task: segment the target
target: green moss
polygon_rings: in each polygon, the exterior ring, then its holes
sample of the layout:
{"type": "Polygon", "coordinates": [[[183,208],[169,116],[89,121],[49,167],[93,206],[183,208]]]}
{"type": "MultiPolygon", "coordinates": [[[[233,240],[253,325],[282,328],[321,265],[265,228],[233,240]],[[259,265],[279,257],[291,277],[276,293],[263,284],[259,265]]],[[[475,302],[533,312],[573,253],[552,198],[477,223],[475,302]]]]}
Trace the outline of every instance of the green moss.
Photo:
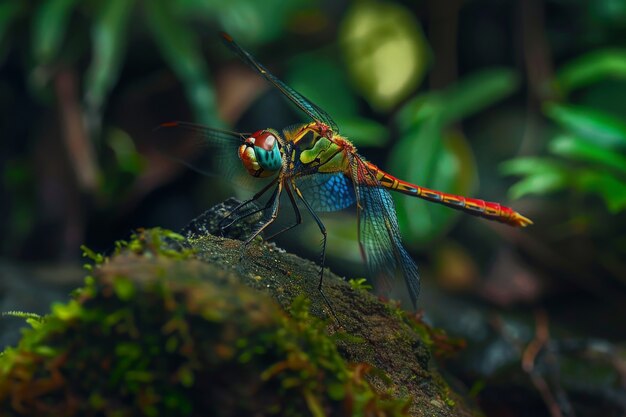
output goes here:
{"type": "Polygon", "coordinates": [[[303,296],[292,301],[288,315],[269,297],[241,284],[237,275],[192,258],[194,251],[186,247],[186,242],[169,232],[158,229],[138,233],[119,246],[110,258],[85,251],[95,263],[92,276],[70,302],[54,305],[50,314],[25,331],[18,347],[7,349],[0,359],[0,409],[6,417],[26,415],[49,416],[226,416],[260,414],[267,415],[400,416],[408,414],[409,400],[396,398],[379,385],[375,390],[370,382],[373,369],[370,365],[347,363],[337,350],[337,341],[345,337],[341,334],[329,335],[326,330],[328,323],[310,314],[310,300],[303,296]]]}
{"type": "Polygon", "coordinates": [[[348,282],[352,288],[356,291],[370,291],[374,288],[368,283],[367,279],[363,278],[356,278],[352,279],[349,279],[348,282]]]}
{"type": "Polygon", "coordinates": [[[433,348],[434,343],[431,337],[431,328],[427,324],[422,321],[420,317],[414,314],[410,315],[398,308],[394,309],[394,310],[404,323],[408,324],[413,331],[418,334],[420,338],[423,342],[428,348],[433,348]]]}
{"type": "MultiPolygon", "coordinates": [[[[143,255],[149,257],[167,257],[173,259],[188,259],[192,257],[196,254],[196,250],[189,246],[185,237],[179,234],[169,230],[160,228],[153,228],[151,229],[140,229],[132,233],[129,240],[120,240],[115,242],[115,249],[112,256],[129,251],[138,255],[143,255]]],[[[98,253],[92,250],[85,245],[81,245],[82,255],[92,261],[94,265],[85,265],[87,270],[92,270],[94,266],[99,266],[109,261],[109,257],[98,253]]]]}
{"type": "Polygon", "coordinates": [[[20,311],[10,311],[8,312],[4,312],[0,315],[5,316],[17,317],[24,319],[30,326],[35,328],[40,326],[43,321],[44,321],[44,317],[35,313],[24,312],[20,311]]]}

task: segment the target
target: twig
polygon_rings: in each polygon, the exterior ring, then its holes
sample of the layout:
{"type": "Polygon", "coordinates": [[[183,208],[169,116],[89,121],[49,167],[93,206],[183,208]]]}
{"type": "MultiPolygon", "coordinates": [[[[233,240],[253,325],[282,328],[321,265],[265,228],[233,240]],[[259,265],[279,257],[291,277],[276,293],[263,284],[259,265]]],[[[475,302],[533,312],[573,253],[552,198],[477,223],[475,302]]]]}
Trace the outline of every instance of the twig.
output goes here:
{"type": "Polygon", "coordinates": [[[548,319],[545,311],[540,310],[535,313],[536,323],[535,338],[528,344],[522,355],[522,368],[530,377],[533,384],[541,396],[549,411],[552,417],[564,417],[558,402],[552,392],[551,388],[541,372],[536,369],[536,363],[541,352],[545,350],[549,340],[549,332],[548,319]]]}
{"type": "Polygon", "coordinates": [[[94,150],[85,129],[78,97],[77,78],[73,71],[69,69],[60,69],[54,81],[54,85],[59,105],[64,143],[79,185],[82,190],[93,193],[98,188],[98,169],[94,150]]]}
{"type": "Polygon", "coordinates": [[[537,357],[541,351],[546,345],[549,339],[548,319],[545,311],[540,310],[535,313],[536,322],[535,338],[528,344],[522,355],[522,367],[525,372],[530,373],[534,372],[534,365],[537,357]]]}

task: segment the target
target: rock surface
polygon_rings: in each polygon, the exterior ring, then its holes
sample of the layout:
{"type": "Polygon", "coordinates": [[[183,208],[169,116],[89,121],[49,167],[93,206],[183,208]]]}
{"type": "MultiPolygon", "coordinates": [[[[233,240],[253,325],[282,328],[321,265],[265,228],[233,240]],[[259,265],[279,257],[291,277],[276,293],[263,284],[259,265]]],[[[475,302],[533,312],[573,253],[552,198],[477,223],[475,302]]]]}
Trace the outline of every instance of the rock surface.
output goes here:
{"type": "Polygon", "coordinates": [[[240,241],[209,235],[185,239],[169,232],[154,230],[141,232],[108,259],[98,259],[91,284],[80,291],[75,301],[59,308],[24,336],[20,344],[0,357],[0,405],[7,416],[32,415],[136,415],[136,411],[150,415],[206,415],[294,415],[467,416],[477,414],[442,379],[431,360],[429,330],[422,322],[379,300],[370,293],[326,271],[323,288],[340,322],[333,320],[317,288],[319,266],[256,239],[245,249],[240,241]]]}

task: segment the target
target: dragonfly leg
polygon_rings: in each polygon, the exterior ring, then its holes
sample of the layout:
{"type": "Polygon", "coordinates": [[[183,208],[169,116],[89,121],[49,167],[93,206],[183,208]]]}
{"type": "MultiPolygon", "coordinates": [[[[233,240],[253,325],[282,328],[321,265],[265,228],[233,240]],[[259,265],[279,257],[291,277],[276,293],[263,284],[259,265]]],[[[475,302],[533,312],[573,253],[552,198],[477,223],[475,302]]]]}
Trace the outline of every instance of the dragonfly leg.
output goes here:
{"type": "Polygon", "coordinates": [[[272,213],[269,219],[265,223],[260,226],[258,230],[253,233],[244,243],[244,246],[246,246],[260,234],[270,225],[275,221],[278,215],[279,209],[280,196],[282,192],[283,184],[280,180],[271,198],[268,202],[268,205],[271,201],[272,213]]]}
{"type": "Polygon", "coordinates": [[[316,222],[323,236],[322,245],[321,258],[320,277],[318,285],[318,290],[324,301],[331,313],[336,322],[340,324],[340,322],[335,311],[330,302],[323,291],[323,282],[325,259],[327,239],[327,232],[325,226],[306,200],[298,188],[295,188],[296,192],[298,196],[313,218],[316,222]]]}
{"type": "MultiPolygon", "coordinates": [[[[265,209],[255,210],[242,216],[236,218],[228,223],[229,224],[224,225],[225,221],[232,217],[236,213],[241,209],[247,205],[257,200],[271,188],[275,184],[278,179],[277,176],[274,180],[267,184],[264,188],[259,191],[251,198],[237,205],[228,215],[221,219],[218,226],[222,235],[224,230],[231,226],[236,222],[244,218],[257,213],[261,211],[265,209]]],[[[272,200],[270,197],[270,201],[272,200]]]]}
{"type": "Polygon", "coordinates": [[[239,260],[239,264],[242,263],[248,246],[264,229],[274,222],[278,215],[280,197],[282,190],[283,185],[282,181],[279,181],[277,186],[274,191],[271,197],[266,204],[266,206],[263,210],[267,209],[271,205],[272,209],[272,213],[270,218],[263,224],[247,239],[242,243],[242,249],[239,260]]]}
{"type": "MultiPolygon", "coordinates": [[[[237,217],[233,219],[227,224],[223,226],[220,225],[220,231],[227,229],[235,223],[255,214],[262,212],[270,208],[275,198],[277,193],[278,187],[276,187],[273,192],[271,197],[269,198],[264,207],[256,209],[237,217]]],[[[235,211],[234,209],[230,214],[223,219],[228,219],[235,211]]],[[[252,199],[247,202],[255,201],[252,199]]]]}
{"type": "Polygon", "coordinates": [[[270,240],[283,233],[301,224],[302,220],[301,214],[297,205],[290,187],[288,183],[285,183],[285,189],[295,213],[296,219],[295,223],[291,225],[286,227],[279,231],[266,238],[266,240],[270,240]]]}

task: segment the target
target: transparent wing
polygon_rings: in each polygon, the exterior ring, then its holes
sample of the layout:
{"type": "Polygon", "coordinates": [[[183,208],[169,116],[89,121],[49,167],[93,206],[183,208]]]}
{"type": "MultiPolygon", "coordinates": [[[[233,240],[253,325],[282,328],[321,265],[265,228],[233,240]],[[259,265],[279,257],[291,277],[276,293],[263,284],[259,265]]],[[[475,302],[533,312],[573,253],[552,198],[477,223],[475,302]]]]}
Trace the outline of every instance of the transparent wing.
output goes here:
{"type": "Polygon", "coordinates": [[[393,288],[401,287],[397,284],[403,279],[409,292],[410,297],[415,307],[420,289],[420,281],[417,266],[403,246],[394,204],[390,193],[380,185],[375,176],[358,156],[352,154],[351,163],[353,181],[355,185],[359,230],[359,242],[363,256],[376,289],[384,294],[389,294],[393,288]]]}
{"type": "Polygon", "coordinates": [[[350,180],[342,173],[317,173],[315,174],[302,176],[297,179],[298,188],[301,192],[314,211],[321,212],[328,212],[337,211],[349,207],[355,203],[356,199],[353,186],[350,180]]]}
{"type": "Polygon", "coordinates": [[[226,33],[220,33],[226,45],[238,55],[244,62],[261,75],[272,84],[298,107],[309,116],[312,120],[320,122],[325,124],[332,129],[335,133],[339,133],[338,127],[330,116],[326,112],[296,91],[281,81],[270,72],[249,53],[242,48],[226,33]]]}
{"type": "Polygon", "coordinates": [[[157,128],[154,136],[154,143],[159,152],[171,159],[175,160],[204,175],[225,178],[239,184],[246,184],[246,186],[254,180],[246,171],[238,157],[238,148],[249,134],[212,128],[192,123],[176,121],[164,123],[157,128]]]}

